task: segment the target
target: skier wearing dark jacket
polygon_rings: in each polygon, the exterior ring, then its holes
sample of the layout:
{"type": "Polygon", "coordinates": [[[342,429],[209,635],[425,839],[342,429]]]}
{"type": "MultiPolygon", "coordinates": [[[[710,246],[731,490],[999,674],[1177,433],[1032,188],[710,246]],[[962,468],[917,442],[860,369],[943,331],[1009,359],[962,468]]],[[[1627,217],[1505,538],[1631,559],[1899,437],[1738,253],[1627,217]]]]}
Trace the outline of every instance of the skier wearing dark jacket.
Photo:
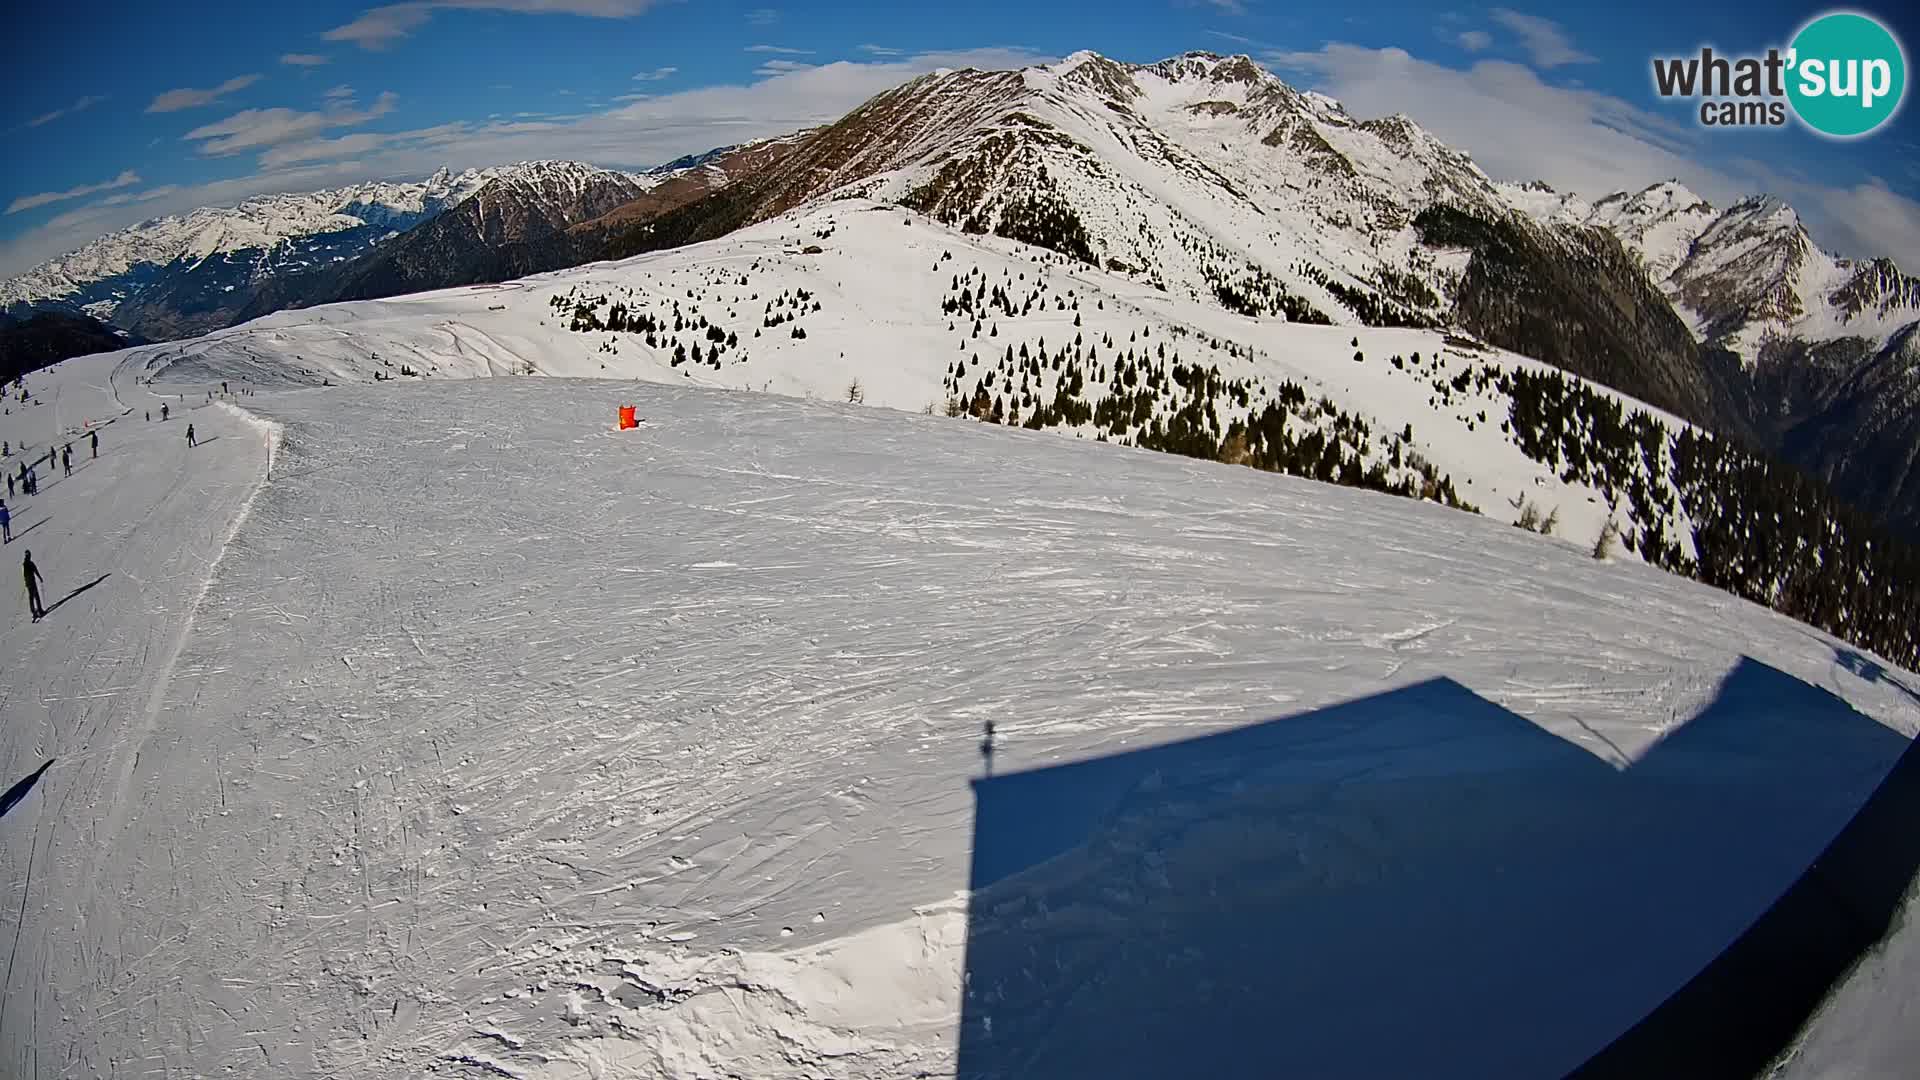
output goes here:
{"type": "Polygon", "coordinates": [[[43,582],[39,569],[31,557],[31,552],[27,551],[24,556],[23,567],[24,582],[28,594],[32,618],[36,623],[45,616],[46,612],[42,605],[40,587],[43,582]]]}
{"type": "Polygon", "coordinates": [[[189,447],[193,447],[197,445],[194,427],[192,423],[188,424],[186,432],[186,436],[189,447]]]}

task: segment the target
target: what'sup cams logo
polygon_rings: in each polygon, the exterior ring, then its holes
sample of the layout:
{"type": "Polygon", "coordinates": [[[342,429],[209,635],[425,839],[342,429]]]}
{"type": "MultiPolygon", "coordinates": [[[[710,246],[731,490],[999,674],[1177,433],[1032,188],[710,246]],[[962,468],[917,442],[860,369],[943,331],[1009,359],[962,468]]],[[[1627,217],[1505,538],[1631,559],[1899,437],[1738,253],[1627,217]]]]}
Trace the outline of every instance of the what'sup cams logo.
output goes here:
{"type": "Polygon", "coordinates": [[[1907,63],[1902,45],[1887,27],[1871,16],[1845,11],[1822,14],[1801,27],[1785,50],[1770,47],[1763,56],[1722,56],[1705,47],[1696,55],[1655,58],[1652,62],[1655,88],[1660,97],[1698,99],[1698,122],[1709,127],[1781,127],[1792,115],[1816,134],[1843,139],[1865,136],[1886,124],[1899,110],[1906,87],[1907,63]]]}

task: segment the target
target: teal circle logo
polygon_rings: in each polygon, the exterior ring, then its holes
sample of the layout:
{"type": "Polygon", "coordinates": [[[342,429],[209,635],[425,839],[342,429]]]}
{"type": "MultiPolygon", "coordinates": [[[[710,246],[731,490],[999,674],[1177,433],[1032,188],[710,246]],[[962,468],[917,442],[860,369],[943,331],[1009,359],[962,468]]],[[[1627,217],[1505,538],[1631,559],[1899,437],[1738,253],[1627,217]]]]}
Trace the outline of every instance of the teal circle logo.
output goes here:
{"type": "Polygon", "coordinates": [[[1836,12],[1817,17],[1801,29],[1790,44],[1787,95],[1797,116],[1814,131],[1836,138],[1850,138],[1868,134],[1887,122],[1899,108],[1906,85],[1906,60],[1900,43],[1884,25],[1869,16],[1850,12],[1836,12]]]}

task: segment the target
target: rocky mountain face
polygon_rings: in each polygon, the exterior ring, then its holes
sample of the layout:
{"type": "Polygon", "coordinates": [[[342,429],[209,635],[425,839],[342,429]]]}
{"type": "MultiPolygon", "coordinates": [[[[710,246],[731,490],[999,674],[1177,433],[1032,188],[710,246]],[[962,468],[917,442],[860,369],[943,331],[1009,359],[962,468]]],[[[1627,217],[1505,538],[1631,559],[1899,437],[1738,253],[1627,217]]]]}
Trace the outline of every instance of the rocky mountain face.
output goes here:
{"type": "Polygon", "coordinates": [[[1536,355],[1704,424],[1744,431],[1744,413],[1717,382],[1711,361],[1640,267],[1640,250],[1669,247],[1690,202],[1677,190],[1670,203],[1607,207],[1640,246],[1632,248],[1586,221],[1593,207],[1566,207],[1558,220],[1531,217],[1469,159],[1404,117],[1358,120],[1329,97],[1292,88],[1246,58],[1193,53],[1149,65],[1125,64],[1085,52],[1052,67],[996,72],[962,71],[928,75],[885,93],[800,141],[787,156],[721,192],[628,231],[608,251],[615,257],[712,238],[814,199],[860,196],[895,202],[967,230],[1033,243],[1171,294],[1205,298],[1250,317],[1381,326],[1461,325],[1493,343],[1536,355]],[[1428,231],[1414,223],[1429,210],[1455,216],[1428,231]]]}
{"type": "Polygon", "coordinates": [[[1458,268],[1437,267],[1407,228],[1418,209],[1444,198],[1497,215],[1510,213],[1485,173],[1402,117],[1360,122],[1324,96],[1297,92],[1244,58],[1191,54],[1153,65],[1126,65],[1085,52],[1052,67],[997,72],[957,71],[926,76],[883,94],[803,140],[784,159],[719,195],[638,229],[615,242],[615,255],[671,246],[769,218],[816,197],[866,196],[896,202],[975,231],[1040,243],[1071,257],[1182,295],[1212,297],[1250,314],[1323,322],[1430,324],[1444,318],[1448,304],[1436,286],[1458,268]]]}
{"type": "Polygon", "coordinates": [[[573,162],[526,162],[498,175],[453,208],[351,260],[299,274],[279,276],[256,285],[234,322],[284,309],[506,280],[605,258],[608,235],[705,196],[780,156],[790,140],[768,140],[691,156],[642,174],[609,171],[573,162]]]}
{"type": "Polygon", "coordinates": [[[1414,220],[1423,242],[1439,250],[1464,250],[1471,254],[1455,294],[1452,320],[1477,336],[1526,355],[1547,358],[1564,369],[1625,392],[1702,426],[1750,437],[1753,432],[1741,400],[1716,370],[1708,347],[1701,345],[1649,280],[1615,233],[1599,227],[1559,226],[1547,231],[1529,228],[1512,217],[1481,218],[1449,206],[1433,206],[1414,220]]]}
{"type": "Polygon", "coordinates": [[[289,280],[254,297],[246,314],[250,317],[282,308],[351,299],[365,299],[467,284],[498,281],[571,264],[573,255],[565,238],[568,227],[600,216],[640,197],[657,183],[654,178],[599,169],[576,162],[527,162],[494,177],[454,207],[356,259],[299,280],[289,280]]]}
{"type": "Polygon", "coordinates": [[[1619,236],[1701,344],[1711,373],[1742,416],[1720,418],[1722,430],[1746,430],[1757,443],[1824,480],[1849,501],[1899,527],[1920,528],[1920,467],[1916,467],[1916,433],[1920,433],[1920,382],[1913,344],[1920,321],[1920,283],[1886,259],[1850,260],[1827,253],[1815,244],[1792,207],[1772,196],[1754,196],[1720,210],[1671,180],[1632,194],[1618,193],[1590,205],[1538,185],[1505,189],[1510,202],[1543,223],[1599,225],[1619,236]]]}
{"type": "Polygon", "coordinates": [[[1817,342],[1799,338],[1768,341],[1746,376],[1764,427],[1766,445],[1821,479],[1854,504],[1912,536],[1920,527],[1920,323],[1910,323],[1877,349],[1868,339],[1853,336],[1817,342]]]}

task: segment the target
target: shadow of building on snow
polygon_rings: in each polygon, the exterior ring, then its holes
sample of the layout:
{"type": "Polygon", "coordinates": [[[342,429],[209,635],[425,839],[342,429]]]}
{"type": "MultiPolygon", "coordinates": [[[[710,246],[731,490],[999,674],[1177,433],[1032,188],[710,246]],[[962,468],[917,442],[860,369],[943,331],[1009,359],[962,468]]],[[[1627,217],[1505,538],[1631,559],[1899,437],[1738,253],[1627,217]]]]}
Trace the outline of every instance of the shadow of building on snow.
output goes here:
{"type": "MultiPolygon", "coordinates": [[[[1613,1074],[1609,1063],[1659,1072],[1659,1047],[1622,1041],[1757,923],[1857,814],[1909,743],[1826,692],[1744,658],[1706,708],[1624,770],[1445,679],[1205,737],[978,780],[958,1075],[965,1080],[1024,1077],[1551,1077],[1613,1074]]],[[[1716,1060],[1767,1059],[1781,1047],[1838,972],[1832,972],[1790,1020],[1716,1060]]],[[[1877,858],[1910,880],[1920,855],[1911,846],[1877,858]]]]}

